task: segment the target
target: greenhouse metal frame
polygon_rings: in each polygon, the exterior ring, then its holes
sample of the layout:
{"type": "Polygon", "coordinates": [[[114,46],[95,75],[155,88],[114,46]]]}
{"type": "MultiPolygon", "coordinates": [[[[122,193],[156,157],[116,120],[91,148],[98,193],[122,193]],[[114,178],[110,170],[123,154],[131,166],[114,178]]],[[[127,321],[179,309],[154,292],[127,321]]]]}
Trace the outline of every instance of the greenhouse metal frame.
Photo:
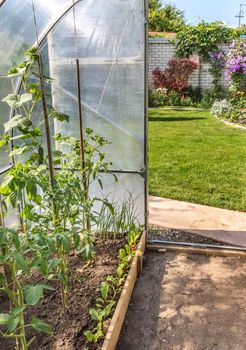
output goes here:
{"type": "MultiPolygon", "coordinates": [[[[83,121],[83,130],[89,127],[100,132],[111,141],[109,161],[112,161],[112,172],[116,174],[119,179],[118,184],[112,183],[107,184],[104,195],[113,194],[117,199],[122,197],[122,193],[126,190],[132,194],[135,199],[140,216],[140,221],[147,230],[148,222],[147,146],[147,6],[145,0],[138,1],[134,0],[120,1],[110,0],[106,2],[98,1],[95,7],[95,2],[88,0],[59,1],[55,0],[45,3],[37,0],[24,2],[11,0],[1,2],[0,13],[0,21],[4,29],[2,33],[1,48],[2,53],[9,53],[4,57],[0,57],[0,74],[1,78],[0,101],[9,93],[17,93],[22,90],[19,80],[13,79],[11,86],[4,76],[13,64],[17,64],[22,61],[25,50],[31,47],[39,46],[42,58],[44,73],[48,72],[54,81],[49,86],[52,97],[52,104],[57,109],[69,115],[73,119],[68,134],[77,136],[77,95],[74,90],[80,83],[81,102],[81,113],[83,121]],[[76,60],[79,61],[79,68],[76,73],[76,60]],[[77,74],[81,75],[78,83],[77,74]]],[[[1,123],[8,121],[6,115],[13,116],[13,112],[0,102],[1,123]]],[[[2,153],[0,155],[3,160],[0,165],[0,175],[2,176],[11,168],[12,163],[8,164],[2,153]]],[[[61,122],[52,126],[51,134],[58,130],[66,133],[61,122]]],[[[40,121],[44,111],[40,111],[40,121]]],[[[98,193],[99,189],[95,188],[93,192],[98,193]]]]}

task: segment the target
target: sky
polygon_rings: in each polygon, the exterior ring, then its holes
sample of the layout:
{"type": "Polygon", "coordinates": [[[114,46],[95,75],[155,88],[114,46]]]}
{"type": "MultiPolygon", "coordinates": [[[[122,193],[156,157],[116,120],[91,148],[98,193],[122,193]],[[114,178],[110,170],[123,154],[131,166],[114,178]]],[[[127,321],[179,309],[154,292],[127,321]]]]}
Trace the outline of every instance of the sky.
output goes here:
{"type": "MultiPolygon", "coordinates": [[[[188,22],[194,24],[198,22],[201,18],[207,21],[211,21],[220,20],[226,22],[226,24],[233,26],[237,26],[239,20],[235,17],[239,12],[239,4],[244,3],[246,4],[246,0],[184,0],[171,0],[169,1],[163,1],[163,3],[171,3],[177,5],[175,6],[184,11],[185,11],[185,16],[188,22]]],[[[244,14],[245,16],[242,20],[242,24],[246,23],[246,6],[244,8],[244,14]]]]}

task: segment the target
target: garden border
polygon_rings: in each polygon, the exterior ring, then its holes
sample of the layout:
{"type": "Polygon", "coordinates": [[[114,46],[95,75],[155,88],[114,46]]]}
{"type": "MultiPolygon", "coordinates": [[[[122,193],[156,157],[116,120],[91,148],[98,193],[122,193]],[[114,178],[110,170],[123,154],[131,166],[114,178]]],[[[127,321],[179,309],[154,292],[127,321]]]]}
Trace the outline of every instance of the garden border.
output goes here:
{"type": "Polygon", "coordinates": [[[216,246],[201,244],[196,244],[173,242],[154,242],[148,241],[146,247],[147,249],[154,250],[162,252],[172,252],[188,254],[197,254],[217,256],[224,256],[237,257],[246,258],[246,248],[242,247],[220,246],[214,247],[216,246]]]}
{"type": "Polygon", "coordinates": [[[102,350],[115,350],[119,337],[128,307],[135,284],[137,278],[142,271],[143,256],[145,249],[147,237],[146,231],[144,231],[141,236],[140,240],[138,244],[135,257],[134,257],[123,288],[114,313],[108,330],[104,341],[102,346],[102,350]]]}

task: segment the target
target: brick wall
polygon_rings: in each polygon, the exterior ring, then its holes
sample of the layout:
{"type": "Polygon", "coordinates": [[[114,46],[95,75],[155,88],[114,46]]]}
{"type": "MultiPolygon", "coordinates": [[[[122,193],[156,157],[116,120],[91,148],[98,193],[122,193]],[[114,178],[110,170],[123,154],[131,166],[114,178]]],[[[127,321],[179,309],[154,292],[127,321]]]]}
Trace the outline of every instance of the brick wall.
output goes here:
{"type": "MultiPolygon", "coordinates": [[[[175,51],[175,44],[168,39],[164,38],[149,38],[149,48],[148,46],[149,53],[148,57],[149,63],[148,75],[149,81],[149,86],[153,85],[152,84],[152,70],[158,67],[162,69],[166,67],[168,61],[174,57],[175,51]]],[[[213,78],[209,72],[209,64],[205,63],[201,63],[200,74],[198,69],[192,75],[189,80],[190,85],[195,86],[199,86],[199,73],[200,75],[200,86],[204,89],[208,89],[212,87],[212,82],[213,78]]],[[[229,44],[226,44],[218,46],[225,51],[229,51],[229,44]]],[[[228,80],[227,82],[224,77],[221,81],[221,85],[228,88],[228,80]]]]}

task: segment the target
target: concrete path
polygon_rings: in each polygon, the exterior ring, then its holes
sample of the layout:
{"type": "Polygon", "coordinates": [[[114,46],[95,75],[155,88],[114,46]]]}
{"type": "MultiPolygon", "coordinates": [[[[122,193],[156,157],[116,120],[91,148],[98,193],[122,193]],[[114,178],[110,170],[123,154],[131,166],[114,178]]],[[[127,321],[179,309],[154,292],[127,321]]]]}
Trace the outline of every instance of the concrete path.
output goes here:
{"type": "Polygon", "coordinates": [[[149,199],[149,223],[157,226],[176,229],[197,234],[223,242],[242,246],[246,246],[246,213],[228,210],[201,205],[158,197],[150,196],[149,199]]]}

